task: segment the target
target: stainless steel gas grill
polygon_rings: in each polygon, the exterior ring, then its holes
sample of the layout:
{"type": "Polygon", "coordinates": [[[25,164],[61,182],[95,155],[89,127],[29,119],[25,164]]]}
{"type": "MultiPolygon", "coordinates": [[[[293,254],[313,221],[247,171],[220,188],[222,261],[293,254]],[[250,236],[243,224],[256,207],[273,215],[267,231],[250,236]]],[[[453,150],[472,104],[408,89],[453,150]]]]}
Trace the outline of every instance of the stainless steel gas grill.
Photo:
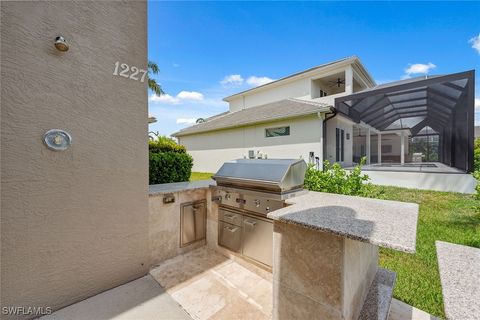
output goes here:
{"type": "Polygon", "coordinates": [[[218,222],[219,229],[218,238],[219,245],[267,266],[272,266],[272,248],[273,228],[272,221],[266,217],[268,213],[281,208],[285,206],[285,199],[294,197],[305,192],[303,185],[306,168],[306,164],[303,160],[281,159],[239,159],[225,163],[213,177],[217,184],[214,193],[214,199],[219,203],[218,222]]]}

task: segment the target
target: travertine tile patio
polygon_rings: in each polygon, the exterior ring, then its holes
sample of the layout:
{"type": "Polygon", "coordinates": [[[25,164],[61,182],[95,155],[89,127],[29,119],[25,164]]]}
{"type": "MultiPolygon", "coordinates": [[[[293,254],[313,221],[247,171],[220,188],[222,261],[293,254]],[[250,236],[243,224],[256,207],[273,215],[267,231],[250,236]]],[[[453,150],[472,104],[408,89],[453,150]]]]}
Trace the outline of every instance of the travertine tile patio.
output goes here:
{"type": "MultiPolygon", "coordinates": [[[[174,300],[195,320],[218,319],[272,319],[272,305],[273,295],[272,276],[269,272],[252,265],[241,263],[227,258],[207,247],[203,247],[166,261],[156,268],[152,269],[150,273],[174,300]]],[[[393,299],[391,306],[389,320],[432,320],[437,319],[425,312],[393,299]]]]}

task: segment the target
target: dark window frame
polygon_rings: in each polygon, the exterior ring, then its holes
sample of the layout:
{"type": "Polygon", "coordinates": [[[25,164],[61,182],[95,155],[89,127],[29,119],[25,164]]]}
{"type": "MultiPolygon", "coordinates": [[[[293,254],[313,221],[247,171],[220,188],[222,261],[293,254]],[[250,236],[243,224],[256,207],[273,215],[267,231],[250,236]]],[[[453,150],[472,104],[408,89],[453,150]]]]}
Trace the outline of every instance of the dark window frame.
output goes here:
{"type": "Polygon", "coordinates": [[[275,127],[265,128],[265,137],[268,138],[279,137],[286,136],[290,136],[290,126],[282,126],[280,127],[275,127]],[[279,129],[285,129],[285,133],[279,134],[278,132],[269,134],[269,130],[277,130],[279,129]]]}
{"type": "Polygon", "coordinates": [[[345,146],[345,131],[344,129],[336,128],[336,162],[344,162],[345,146]]]}

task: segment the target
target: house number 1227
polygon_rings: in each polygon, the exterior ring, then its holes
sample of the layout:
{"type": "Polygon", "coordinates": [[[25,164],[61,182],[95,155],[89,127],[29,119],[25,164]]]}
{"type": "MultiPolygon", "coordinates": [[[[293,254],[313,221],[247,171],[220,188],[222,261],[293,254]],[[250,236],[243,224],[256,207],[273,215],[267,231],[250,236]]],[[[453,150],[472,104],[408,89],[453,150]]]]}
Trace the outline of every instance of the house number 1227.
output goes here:
{"type": "Polygon", "coordinates": [[[124,63],[120,63],[118,60],[115,64],[115,68],[113,74],[113,75],[120,76],[134,80],[144,82],[146,75],[147,75],[147,71],[143,69],[140,69],[134,66],[131,66],[131,67],[124,63]],[[139,74],[142,74],[140,78],[139,79],[139,74]],[[119,69],[121,69],[120,73],[119,69]]]}

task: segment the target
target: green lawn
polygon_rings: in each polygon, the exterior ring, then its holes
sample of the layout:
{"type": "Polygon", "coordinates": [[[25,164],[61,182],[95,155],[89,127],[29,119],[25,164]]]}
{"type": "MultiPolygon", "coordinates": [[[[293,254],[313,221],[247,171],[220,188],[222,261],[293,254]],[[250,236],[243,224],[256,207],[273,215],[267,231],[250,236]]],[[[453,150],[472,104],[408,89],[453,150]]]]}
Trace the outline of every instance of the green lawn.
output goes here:
{"type": "Polygon", "coordinates": [[[192,172],[190,177],[190,181],[203,180],[205,180],[210,179],[213,174],[214,173],[200,172],[192,172]]]}
{"type": "Polygon", "coordinates": [[[420,204],[417,232],[416,254],[402,253],[388,249],[380,249],[380,266],[397,272],[397,281],[394,292],[396,298],[425,311],[437,316],[444,317],[442,297],[435,246],[435,240],[439,240],[476,247],[480,247],[480,200],[475,200],[473,196],[454,193],[416,190],[401,188],[376,186],[382,193],[380,197],[384,199],[416,203],[420,204]]]}
{"type": "MultiPolygon", "coordinates": [[[[417,231],[416,254],[409,254],[382,248],[380,252],[380,265],[385,268],[397,272],[397,279],[394,294],[396,298],[436,316],[444,317],[442,297],[435,246],[435,239],[480,248],[480,200],[475,200],[473,196],[447,192],[426,191],[392,187],[374,186],[377,196],[383,199],[418,203],[420,207],[417,231]]],[[[195,172],[191,175],[191,180],[209,179],[212,174],[195,172]]]]}

